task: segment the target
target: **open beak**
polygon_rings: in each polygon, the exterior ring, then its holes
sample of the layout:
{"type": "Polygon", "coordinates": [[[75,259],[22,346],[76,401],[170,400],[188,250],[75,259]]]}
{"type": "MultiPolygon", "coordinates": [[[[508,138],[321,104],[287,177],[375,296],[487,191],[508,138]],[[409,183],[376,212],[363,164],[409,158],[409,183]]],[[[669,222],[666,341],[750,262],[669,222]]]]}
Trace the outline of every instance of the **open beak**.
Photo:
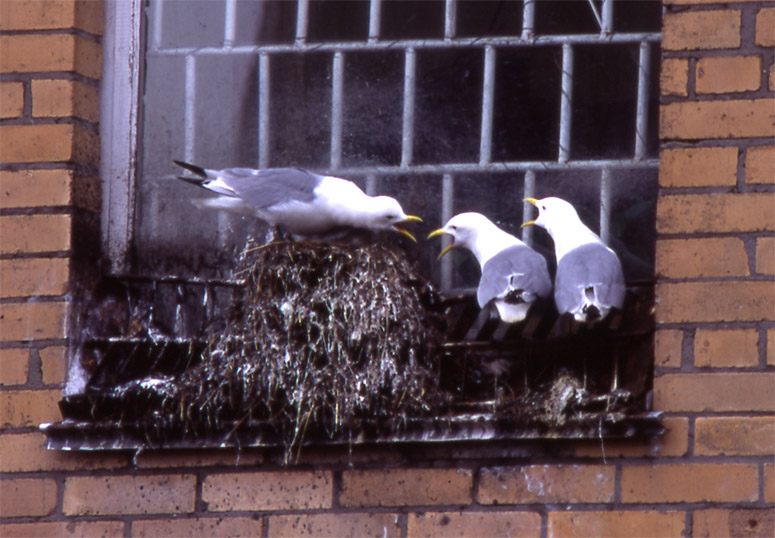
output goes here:
{"type": "Polygon", "coordinates": [[[417,244],[416,238],[407,230],[403,226],[399,225],[410,222],[423,222],[421,218],[417,216],[411,215],[407,215],[405,219],[399,224],[394,224],[392,225],[395,230],[404,235],[410,239],[417,244]]]}
{"type": "Polygon", "coordinates": [[[444,235],[448,235],[452,238],[451,242],[447,247],[442,250],[437,259],[440,259],[451,250],[454,246],[454,237],[449,234],[442,229],[438,229],[433,231],[428,235],[428,239],[435,237],[444,235]]]}
{"type": "MultiPolygon", "coordinates": [[[[528,202],[533,205],[533,206],[538,207],[538,200],[535,198],[525,198],[524,197],[523,202],[528,202]]],[[[521,226],[521,228],[523,228],[529,226],[535,225],[535,220],[525,221],[521,226]]]]}

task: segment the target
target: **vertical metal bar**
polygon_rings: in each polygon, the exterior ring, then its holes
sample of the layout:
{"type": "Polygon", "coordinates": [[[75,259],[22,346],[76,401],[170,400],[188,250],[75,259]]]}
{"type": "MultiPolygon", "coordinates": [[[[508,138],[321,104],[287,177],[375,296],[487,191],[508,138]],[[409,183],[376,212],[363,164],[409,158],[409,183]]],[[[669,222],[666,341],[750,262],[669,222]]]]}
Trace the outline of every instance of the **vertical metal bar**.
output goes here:
{"type": "Polygon", "coordinates": [[[371,0],[370,7],[369,28],[368,41],[376,41],[379,39],[381,22],[381,0],[371,0]]]}
{"type": "Polygon", "coordinates": [[[412,163],[412,159],[414,132],[414,114],[415,94],[416,72],[416,51],[412,48],[408,48],[405,53],[404,91],[403,112],[403,121],[402,144],[401,167],[407,167],[412,163]]]}
{"type": "Polygon", "coordinates": [[[334,55],[333,59],[332,94],[331,130],[330,165],[332,169],[336,169],[340,167],[341,163],[342,150],[343,106],[344,64],[344,53],[338,50],[334,55]]]}
{"type": "Polygon", "coordinates": [[[522,27],[522,33],[521,38],[524,40],[528,40],[532,38],[534,33],[535,11],[535,0],[523,0],[522,27]]]}
{"type": "Polygon", "coordinates": [[[151,14],[150,18],[151,26],[151,50],[155,51],[161,49],[162,45],[163,13],[164,2],[159,1],[151,3],[151,14]]]}
{"type": "Polygon", "coordinates": [[[306,42],[308,29],[308,22],[309,0],[297,0],[297,11],[296,30],[295,41],[298,43],[302,43],[306,42]]]}
{"type": "MultiPolygon", "coordinates": [[[[535,197],[535,170],[526,170],[524,178],[524,198],[535,197]]],[[[522,229],[522,241],[532,247],[533,230],[533,226],[528,226],[523,228],[522,229]]],[[[523,202],[523,222],[526,222],[532,219],[534,207],[530,202],[523,202]]]]}
{"type": "Polygon", "coordinates": [[[446,0],[445,7],[445,26],[444,37],[448,40],[454,38],[456,34],[457,6],[456,0],[446,0]]]}
{"type": "Polygon", "coordinates": [[[259,82],[258,80],[259,95],[258,112],[259,116],[258,121],[258,168],[264,168],[268,167],[270,158],[270,103],[270,55],[262,52],[259,56],[259,82]]]}
{"type": "MultiPolygon", "coordinates": [[[[442,227],[453,215],[454,207],[453,208],[454,192],[454,177],[450,174],[444,174],[442,180],[441,220],[442,227]]],[[[448,290],[452,288],[452,260],[449,255],[441,259],[441,285],[443,290],[448,290]]],[[[442,240],[442,248],[446,248],[450,241],[448,237],[444,236],[442,240]]]]}
{"type": "Polygon", "coordinates": [[[231,48],[234,44],[236,32],[236,22],[237,18],[236,11],[237,0],[226,0],[225,7],[224,39],[223,42],[224,47],[231,48]]]}
{"type": "Polygon", "coordinates": [[[492,153],[492,129],[494,102],[495,60],[495,56],[496,52],[493,46],[489,45],[485,47],[484,62],[484,73],[482,101],[482,113],[480,143],[480,152],[479,165],[485,165],[491,161],[492,153]]]}
{"type": "Polygon", "coordinates": [[[636,121],[635,160],[642,160],[645,156],[648,125],[648,111],[649,93],[650,63],[651,49],[648,43],[644,41],[640,44],[637,104],[636,121]]]}
{"type": "Polygon", "coordinates": [[[611,34],[613,31],[613,18],[614,0],[602,0],[602,12],[601,33],[605,35],[611,34]]]}
{"type": "Polygon", "coordinates": [[[377,191],[377,187],[378,179],[376,174],[368,174],[366,177],[366,181],[365,190],[367,195],[374,196],[377,191]]]}
{"type": "Polygon", "coordinates": [[[603,168],[601,171],[600,196],[600,237],[603,243],[608,244],[610,236],[610,221],[612,196],[611,173],[609,168],[603,168]]]}
{"type": "Polygon", "coordinates": [[[570,43],[563,44],[562,66],[561,99],[560,128],[559,145],[559,162],[564,163],[568,161],[570,157],[572,101],[573,71],[573,50],[570,43]]]}
{"type": "Polygon", "coordinates": [[[188,54],[185,58],[184,113],[184,159],[188,162],[193,162],[195,158],[194,152],[195,148],[196,126],[196,57],[188,54]]]}

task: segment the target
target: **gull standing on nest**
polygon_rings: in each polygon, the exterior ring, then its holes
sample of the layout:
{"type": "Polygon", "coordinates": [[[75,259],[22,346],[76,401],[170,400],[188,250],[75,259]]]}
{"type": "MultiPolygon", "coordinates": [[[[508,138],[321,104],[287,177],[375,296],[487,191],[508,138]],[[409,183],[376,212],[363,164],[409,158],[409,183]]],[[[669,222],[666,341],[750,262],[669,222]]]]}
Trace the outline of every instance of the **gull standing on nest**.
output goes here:
{"type": "Polygon", "coordinates": [[[310,238],[325,238],[353,228],[376,231],[385,230],[395,230],[415,241],[415,237],[402,226],[407,222],[422,221],[419,217],[405,214],[400,205],[394,198],[386,196],[369,196],[351,181],[331,176],[326,176],[295,168],[274,168],[266,169],[232,168],[220,170],[212,170],[176,160],[175,164],[195,174],[198,178],[182,177],[177,178],[215,193],[220,196],[195,201],[199,207],[213,208],[256,217],[297,237],[310,238]]]}
{"type": "Polygon", "coordinates": [[[524,200],[536,206],[539,214],[535,220],[525,222],[522,226],[536,225],[545,229],[553,239],[557,263],[557,271],[554,287],[555,302],[560,314],[570,313],[576,321],[586,323],[604,319],[612,308],[622,309],[626,290],[621,264],[616,254],[600,240],[598,236],[582,223],[574,207],[568,201],[553,197],[543,199],[528,198],[524,200]]]}
{"type": "Polygon", "coordinates": [[[464,247],[473,253],[479,263],[481,270],[481,276],[477,292],[477,299],[481,308],[492,308],[504,322],[513,323],[524,320],[531,305],[540,297],[545,298],[549,297],[552,287],[545,259],[517,238],[499,228],[482,214],[470,212],[459,214],[451,218],[444,227],[430,233],[429,238],[441,235],[451,236],[453,242],[440,253],[439,259],[455,247],[464,247]]]}

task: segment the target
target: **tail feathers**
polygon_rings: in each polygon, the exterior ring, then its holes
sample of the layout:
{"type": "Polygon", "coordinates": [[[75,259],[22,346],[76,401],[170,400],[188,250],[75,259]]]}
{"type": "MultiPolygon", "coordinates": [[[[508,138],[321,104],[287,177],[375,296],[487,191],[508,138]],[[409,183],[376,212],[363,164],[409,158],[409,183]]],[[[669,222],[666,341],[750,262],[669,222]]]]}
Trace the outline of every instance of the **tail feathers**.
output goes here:
{"type": "MultiPolygon", "coordinates": [[[[206,179],[208,178],[207,171],[202,167],[181,161],[173,160],[173,163],[193,173],[201,178],[206,179]]],[[[186,178],[181,177],[178,179],[182,179],[194,183],[194,182],[186,178]]],[[[201,182],[198,182],[194,184],[201,184],[201,182]]]]}

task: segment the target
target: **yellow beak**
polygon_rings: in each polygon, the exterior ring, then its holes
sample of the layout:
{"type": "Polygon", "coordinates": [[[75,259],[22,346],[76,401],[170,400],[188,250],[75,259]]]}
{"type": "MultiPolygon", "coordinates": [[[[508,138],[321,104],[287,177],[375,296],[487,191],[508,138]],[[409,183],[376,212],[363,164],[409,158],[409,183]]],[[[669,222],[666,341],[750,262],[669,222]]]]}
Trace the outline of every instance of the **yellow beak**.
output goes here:
{"type": "MultiPolygon", "coordinates": [[[[523,199],[523,202],[528,202],[533,205],[533,206],[538,207],[538,201],[536,198],[532,198],[528,197],[523,199]]],[[[535,225],[535,220],[525,221],[521,226],[521,228],[523,228],[529,226],[535,225]]]]}
{"type": "MultiPolygon", "coordinates": [[[[393,224],[393,228],[410,239],[417,244],[416,238],[407,230],[404,227],[397,224],[393,224]]],[[[417,222],[423,222],[421,218],[417,216],[411,215],[407,215],[405,219],[400,223],[417,222]]]]}
{"type": "MultiPolygon", "coordinates": [[[[428,235],[428,239],[439,236],[444,235],[450,235],[442,229],[438,229],[433,231],[428,235]]],[[[446,248],[444,248],[438,256],[437,259],[440,259],[451,250],[454,246],[454,237],[452,241],[446,248]]]]}

